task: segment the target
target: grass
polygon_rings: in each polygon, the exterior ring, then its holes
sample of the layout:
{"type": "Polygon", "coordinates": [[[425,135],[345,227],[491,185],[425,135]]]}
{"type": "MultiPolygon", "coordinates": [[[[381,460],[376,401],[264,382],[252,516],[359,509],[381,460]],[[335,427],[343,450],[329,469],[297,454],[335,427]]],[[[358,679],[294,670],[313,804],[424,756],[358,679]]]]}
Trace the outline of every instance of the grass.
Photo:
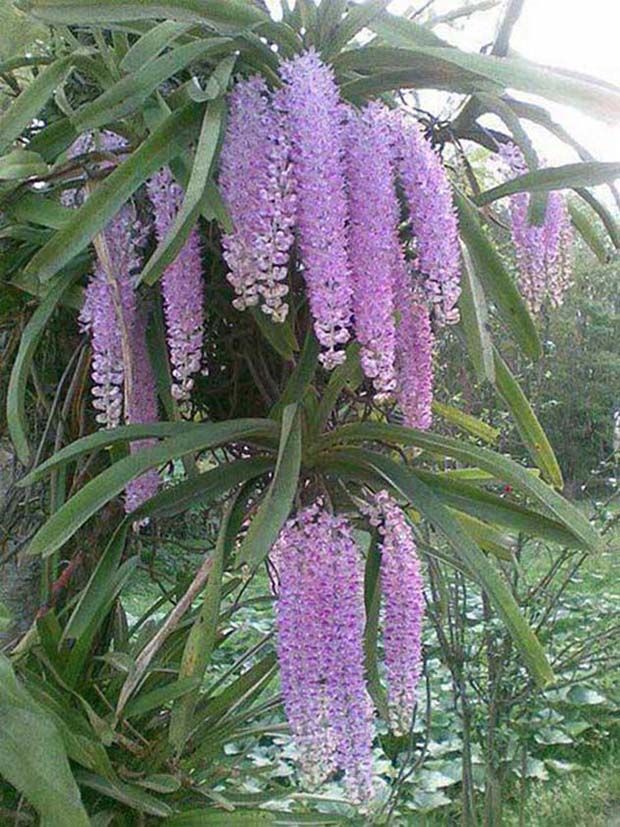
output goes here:
{"type": "MultiPolygon", "coordinates": [[[[590,765],[587,770],[567,776],[553,783],[535,784],[529,787],[525,808],[523,822],[528,827],[580,827],[584,825],[591,827],[620,827],[620,744],[615,744],[607,753],[600,756],[600,760],[590,765]]],[[[518,811],[510,808],[506,822],[507,827],[517,827],[519,823],[518,811]]]]}

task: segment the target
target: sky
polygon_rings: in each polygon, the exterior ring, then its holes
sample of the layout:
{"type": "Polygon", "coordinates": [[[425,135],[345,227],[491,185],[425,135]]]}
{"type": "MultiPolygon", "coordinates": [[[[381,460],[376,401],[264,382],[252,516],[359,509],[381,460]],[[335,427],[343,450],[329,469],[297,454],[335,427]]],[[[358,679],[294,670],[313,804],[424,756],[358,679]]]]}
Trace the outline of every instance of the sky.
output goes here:
{"type": "MultiPolygon", "coordinates": [[[[593,75],[620,86],[620,2],[616,0],[525,0],[523,12],[513,32],[510,47],[523,57],[543,64],[565,68],[593,75]]],[[[574,109],[538,100],[542,103],[561,124],[599,160],[620,161],[620,124],[613,126],[588,117],[574,109]]],[[[435,33],[467,51],[476,51],[493,40],[501,3],[498,8],[472,15],[459,27],[440,25],[435,28],[435,33]]],[[[576,161],[576,154],[540,128],[528,124],[527,128],[546,163],[552,165],[576,161]]],[[[434,0],[428,13],[439,14],[462,7],[464,0],[434,0]]],[[[393,0],[389,7],[390,12],[401,13],[424,6],[426,0],[393,0]]],[[[276,9],[279,0],[267,0],[272,9],[276,9]]],[[[515,97],[529,99],[522,92],[516,92],[515,97]]]]}

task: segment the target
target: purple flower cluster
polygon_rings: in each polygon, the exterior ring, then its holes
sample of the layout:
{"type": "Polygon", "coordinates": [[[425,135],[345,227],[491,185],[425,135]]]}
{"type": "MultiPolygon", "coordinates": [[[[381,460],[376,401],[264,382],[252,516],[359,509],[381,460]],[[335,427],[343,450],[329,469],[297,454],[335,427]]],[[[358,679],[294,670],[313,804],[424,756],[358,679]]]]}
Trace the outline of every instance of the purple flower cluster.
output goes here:
{"type": "MultiPolygon", "coordinates": [[[[549,192],[543,223],[539,227],[529,222],[530,193],[522,192],[510,196],[509,205],[512,238],[515,249],[519,274],[520,289],[531,311],[538,314],[547,300],[555,307],[561,305],[565,293],[571,282],[571,263],[572,230],[565,197],[560,191],[549,192]]],[[[520,148],[511,143],[501,145],[499,153],[505,169],[513,178],[528,173],[528,167],[520,148]]]]}
{"type": "Polygon", "coordinates": [[[394,184],[394,158],[393,133],[389,112],[380,104],[371,104],[358,115],[351,114],[346,131],[346,166],[350,216],[349,229],[349,243],[356,339],[361,343],[361,362],[365,375],[373,380],[377,401],[391,397],[397,385],[396,368],[396,333],[394,279],[395,263],[401,255],[398,233],[399,207],[394,184]]]}
{"type": "MultiPolygon", "coordinates": [[[[97,257],[95,271],[88,284],[80,318],[83,328],[90,332],[93,351],[92,365],[94,408],[98,410],[97,421],[109,428],[119,426],[124,412],[124,421],[129,424],[147,423],[157,421],[157,399],[155,381],[147,350],[145,323],[138,309],[133,277],[141,262],[139,252],[141,229],[131,205],[125,205],[110,222],[95,242],[97,257]]],[[[156,471],[150,471],[128,484],[125,500],[126,512],[132,511],[142,502],[157,492],[160,480],[156,471]]],[[[145,441],[130,444],[132,452],[144,447],[145,441]]]]}
{"type": "Polygon", "coordinates": [[[457,304],[460,293],[460,255],[457,221],[449,181],[439,156],[426,139],[417,123],[402,118],[400,128],[400,175],[409,210],[409,218],[417,255],[416,268],[421,275],[424,291],[433,308],[434,317],[440,324],[457,322],[459,318],[457,304]]]}
{"type": "Polygon", "coordinates": [[[323,349],[321,360],[328,370],[343,362],[345,357],[343,346],[348,342],[352,311],[351,271],[348,253],[347,234],[348,209],[345,186],[344,165],[344,110],[332,70],[323,63],[316,52],[309,51],[284,64],[280,70],[285,85],[277,101],[285,116],[286,126],[291,140],[293,169],[297,192],[297,221],[301,258],[316,335],[323,349]]]}
{"type": "Polygon", "coordinates": [[[358,111],[342,103],[333,72],[312,49],[284,63],[281,68],[282,88],[272,94],[258,77],[237,84],[230,98],[230,115],[221,158],[220,185],[234,223],[234,231],[223,238],[224,253],[238,297],[234,304],[239,308],[260,303],[277,320],[284,320],[286,304],[275,310],[270,303],[274,288],[279,302],[287,290],[283,282],[296,230],[300,268],[304,278],[315,332],[321,346],[320,360],[328,370],[343,362],[352,327],[361,346],[361,363],[379,402],[396,396],[410,425],[426,429],[430,424],[433,340],[431,318],[440,324],[458,321],[460,258],[456,217],[448,179],[439,157],[415,123],[375,102],[358,111]],[[400,237],[401,207],[397,193],[400,184],[405,195],[405,223],[414,258],[410,264],[400,237]]]}
{"type": "MultiPolygon", "coordinates": [[[[137,219],[134,204],[128,203],[121,208],[95,240],[96,261],[94,271],[87,285],[80,320],[82,328],[90,333],[92,345],[93,406],[97,411],[96,420],[106,428],[115,428],[124,420],[127,424],[149,423],[158,420],[156,384],[147,349],[145,317],[139,311],[133,276],[142,262],[140,250],[144,240],[144,227],[137,219]]],[[[130,483],[125,491],[125,509],[130,512],[156,492],[160,483],[159,474],[153,469],[130,483]]],[[[104,132],[99,141],[104,151],[124,146],[123,138],[104,132]]],[[[88,134],[74,152],[86,151],[94,142],[94,137],[88,134]]],[[[139,450],[149,441],[131,443],[132,452],[139,450]]],[[[70,204],[78,205],[80,193],[73,193],[70,204]]]]}
{"type": "Polygon", "coordinates": [[[284,321],[289,310],[285,300],[288,290],[287,278],[289,255],[294,238],[296,200],[289,158],[290,150],[281,114],[277,110],[264,82],[259,76],[237,83],[231,95],[228,125],[221,153],[219,181],[222,193],[232,219],[234,231],[223,237],[224,257],[230,269],[228,277],[238,297],[232,303],[239,310],[258,305],[276,322],[284,321]]]}
{"type": "Polygon", "coordinates": [[[421,293],[421,287],[413,284],[405,262],[400,260],[395,271],[395,291],[397,311],[397,371],[398,381],[396,396],[407,427],[416,428],[424,430],[430,428],[432,420],[433,382],[433,361],[434,339],[431,323],[429,307],[421,293]]]}
{"type": "Polygon", "coordinates": [[[372,776],[372,707],[365,687],[363,643],[364,621],[363,562],[346,519],[328,513],[317,504],[301,511],[285,525],[272,550],[272,557],[280,577],[276,613],[278,635],[277,644],[285,711],[298,749],[300,765],[307,782],[315,787],[336,770],[344,770],[347,789],[352,800],[363,801],[370,797],[372,776]]]}
{"type": "Polygon", "coordinates": [[[380,537],[381,562],[380,567],[381,588],[384,605],[383,636],[388,688],[388,700],[392,727],[398,734],[405,734],[409,732],[417,699],[417,688],[422,668],[422,627],[424,612],[423,580],[414,537],[403,512],[386,490],[375,495],[369,509],[371,524],[377,527],[380,537]]]}
{"type": "MultiPolygon", "coordinates": [[[[194,228],[174,261],[163,274],[161,284],[173,381],[171,392],[176,399],[183,400],[188,398],[193,386],[193,376],[200,370],[202,343],[204,331],[203,288],[200,242],[198,230],[194,228]]],[[[182,189],[175,181],[169,169],[165,168],[151,178],[147,185],[150,198],[154,208],[156,234],[159,242],[163,240],[173,224],[182,203],[183,195],[182,189]]]]}

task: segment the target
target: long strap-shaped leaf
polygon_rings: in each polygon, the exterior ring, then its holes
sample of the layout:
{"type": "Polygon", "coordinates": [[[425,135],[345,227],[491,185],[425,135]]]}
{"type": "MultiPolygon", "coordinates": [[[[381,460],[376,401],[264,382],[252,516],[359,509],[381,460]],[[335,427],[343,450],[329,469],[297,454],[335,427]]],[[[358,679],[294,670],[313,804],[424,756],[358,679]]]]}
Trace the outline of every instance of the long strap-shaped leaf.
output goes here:
{"type": "Polygon", "coordinates": [[[137,20],[163,19],[210,24],[216,26],[246,27],[254,24],[268,21],[269,17],[259,6],[239,0],[19,0],[19,7],[34,17],[53,23],[75,24],[77,20],[82,24],[122,22],[137,20]]]}
{"type": "Polygon", "coordinates": [[[384,442],[390,444],[413,445],[435,454],[451,457],[466,464],[483,469],[511,485],[541,505],[546,511],[563,525],[587,548],[597,551],[600,547],[600,537],[581,512],[550,487],[537,478],[531,471],[507,457],[487,449],[448,437],[392,424],[367,422],[356,424],[346,425],[322,437],[319,444],[326,448],[334,445],[368,441],[384,442]]]}
{"type": "Polygon", "coordinates": [[[454,195],[459,217],[460,234],[470,254],[473,272],[482,285],[485,294],[494,305],[509,329],[513,337],[527,356],[536,359],[541,355],[542,350],[537,331],[531,316],[515,284],[494,247],[486,237],[478,221],[475,209],[463,195],[455,191],[454,195]]]}
{"type": "Polygon", "coordinates": [[[17,355],[13,364],[8,387],[6,408],[7,412],[7,424],[11,438],[20,462],[25,465],[30,462],[31,454],[28,441],[25,408],[25,397],[28,377],[36,349],[49,320],[65,293],[79,274],[73,271],[62,274],[51,286],[47,294],[33,314],[23,331],[17,355]]]}
{"type": "Polygon", "coordinates": [[[258,457],[257,458],[236,460],[225,463],[159,492],[137,509],[132,516],[139,520],[152,517],[160,517],[169,518],[185,511],[190,508],[200,507],[205,508],[209,506],[219,497],[239,485],[261,476],[273,470],[276,458],[258,457]]]}
{"type": "Polygon", "coordinates": [[[21,93],[10,107],[0,116],[0,152],[4,151],[21,133],[39,113],[55,90],[65,79],[73,64],[73,56],[70,55],[59,59],[44,69],[26,89],[21,93]]]}
{"type": "Polygon", "coordinates": [[[180,46],[142,68],[134,74],[122,78],[114,85],[94,100],[80,107],[72,118],[75,128],[80,132],[99,127],[123,117],[138,109],[151,94],[162,83],[194,61],[202,58],[209,52],[230,41],[220,38],[212,38],[198,41],[180,46]]]}
{"type": "Polygon", "coordinates": [[[469,483],[445,473],[439,474],[412,467],[411,473],[418,477],[438,495],[448,506],[508,529],[514,533],[523,533],[529,536],[542,538],[561,545],[571,547],[580,547],[582,543],[560,523],[541,513],[528,508],[507,498],[492,493],[477,485],[469,483]]]}
{"type": "Polygon", "coordinates": [[[502,398],[509,407],[519,433],[528,450],[531,457],[543,474],[547,481],[560,490],[563,486],[562,473],[559,464],[545,432],[529,402],[518,383],[499,353],[495,350],[495,387],[502,398]]]}
{"type": "Polygon", "coordinates": [[[492,383],[495,378],[495,370],[493,354],[493,346],[490,333],[488,307],[482,286],[475,272],[474,265],[469,249],[466,245],[462,243],[462,289],[459,304],[462,325],[469,355],[473,364],[478,381],[482,383],[485,379],[492,383]]]}
{"type": "MultiPolygon", "coordinates": [[[[222,591],[222,581],[231,507],[229,506],[222,521],[213,556],[212,566],[204,592],[200,609],[187,638],[184,648],[177,680],[182,681],[191,678],[198,678],[200,682],[203,678],[215,644],[222,591]]],[[[172,707],[169,732],[169,741],[179,754],[190,731],[198,694],[197,688],[183,697],[172,707]]]]}
{"type": "Polygon", "coordinates": [[[381,16],[371,21],[369,27],[391,44],[410,49],[413,54],[417,52],[445,60],[465,71],[475,72],[495,83],[510,88],[543,96],[550,100],[577,108],[608,123],[613,123],[620,119],[620,88],[604,84],[596,78],[584,76],[576,77],[555,69],[518,58],[501,58],[490,55],[465,52],[453,47],[422,45],[418,26],[408,21],[385,12],[381,16]]]}
{"type": "Polygon", "coordinates": [[[33,538],[29,547],[29,554],[48,556],[63,545],[80,527],[104,505],[121,492],[129,482],[151,468],[156,467],[186,454],[204,450],[226,442],[241,441],[270,434],[272,429],[272,423],[247,426],[247,421],[234,421],[204,426],[199,431],[184,433],[166,440],[162,443],[145,449],[121,459],[89,482],[50,517],[33,538]]]}
{"type": "Polygon", "coordinates": [[[520,192],[542,192],[572,188],[595,186],[606,183],[620,177],[620,163],[612,162],[583,162],[549,168],[541,169],[521,175],[482,193],[476,197],[476,202],[482,206],[509,195],[520,192]]]}
{"type": "Polygon", "coordinates": [[[301,463],[302,448],[300,411],[297,404],[291,404],[284,409],[282,416],[282,426],[278,458],[272,482],[252,522],[237,554],[238,564],[247,564],[253,567],[259,565],[269,552],[290,512],[297,488],[301,463]]]}
{"type": "Polygon", "coordinates": [[[146,179],[179,153],[195,136],[195,131],[200,121],[202,107],[196,104],[190,104],[174,112],[123,162],[102,182],[96,187],[91,195],[75,213],[71,221],[62,229],[33,257],[24,271],[26,275],[35,276],[42,280],[48,280],[69,261],[86,247],[146,179]]]}
{"type": "Polygon", "coordinates": [[[348,458],[362,468],[370,470],[375,474],[379,485],[386,484],[403,497],[437,529],[441,531],[469,572],[485,590],[495,609],[506,625],[533,677],[540,686],[546,686],[555,680],[540,643],[520,612],[514,597],[492,564],[480,549],[463,529],[451,513],[422,481],[411,475],[406,467],[384,455],[362,449],[350,449],[345,452],[348,458]]]}
{"type": "MultiPolygon", "coordinates": [[[[193,433],[198,435],[207,429],[216,441],[227,441],[231,422],[199,423],[178,421],[180,422],[163,422],[120,426],[113,429],[103,429],[73,442],[60,450],[20,480],[19,485],[25,487],[40,480],[53,471],[85,455],[114,445],[120,442],[129,442],[151,438],[162,438],[179,436],[185,433],[193,433]]],[[[267,419],[248,418],[234,420],[234,428],[263,430],[271,436],[277,439],[278,429],[277,424],[267,419]]]]}
{"type": "MultiPolygon", "coordinates": [[[[218,98],[208,104],[201,129],[191,174],[181,208],[165,238],[160,243],[139,278],[149,284],[153,284],[164,271],[167,266],[173,262],[187,239],[199,213],[206,186],[213,164],[221,133],[225,108],[222,98],[218,98]]],[[[231,61],[230,71],[233,65],[231,61]]]]}

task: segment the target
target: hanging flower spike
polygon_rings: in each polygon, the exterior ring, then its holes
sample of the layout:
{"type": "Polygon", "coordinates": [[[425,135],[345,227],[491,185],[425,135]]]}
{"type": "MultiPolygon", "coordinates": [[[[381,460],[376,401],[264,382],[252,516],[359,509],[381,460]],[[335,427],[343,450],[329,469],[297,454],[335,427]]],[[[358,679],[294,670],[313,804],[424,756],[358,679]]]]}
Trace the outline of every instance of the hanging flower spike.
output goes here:
{"type": "MultiPolygon", "coordinates": [[[[193,386],[193,377],[200,369],[204,321],[202,268],[199,233],[195,227],[174,261],[163,274],[161,284],[173,380],[171,391],[174,398],[181,400],[188,399],[193,386]]],[[[173,224],[183,200],[183,191],[175,181],[169,169],[165,168],[150,179],[147,185],[150,198],[154,208],[157,240],[161,243],[173,224]]]]}
{"type": "Polygon", "coordinates": [[[351,799],[357,802],[366,800],[371,794],[372,768],[372,709],[365,685],[363,640],[364,622],[363,573],[361,556],[345,518],[333,516],[315,505],[302,511],[284,527],[273,549],[273,558],[279,572],[280,582],[276,611],[278,633],[277,644],[285,709],[299,753],[302,772],[309,783],[317,785],[336,769],[344,770],[347,789],[351,799]]]}
{"type": "Polygon", "coordinates": [[[235,230],[222,238],[224,257],[230,269],[228,278],[238,296],[232,304],[239,310],[258,305],[276,322],[284,322],[288,312],[288,305],[284,299],[288,292],[287,278],[290,250],[294,240],[296,198],[289,158],[290,151],[281,116],[277,111],[264,81],[257,76],[236,84],[230,96],[230,111],[220,158],[219,184],[235,230]]]}
{"type": "Polygon", "coordinates": [[[343,129],[344,111],[332,70],[322,63],[317,53],[311,50],[282,64],[281,73],[285,86],[277,98],[277,104],[285,114],[288,133],[291,141],[293,166],[298,198],[297,217],[300,250],[315,332],[323,350],[320,359],[325,368],[331,369],[345,360],[344,347],[350,337],[349,330],[352,312],[352,289],[346,239],[347,209],[343,163],[344,134],[343,129]]]}
{"type": "Polygon", "coordinates": [[[460,294],[460,253],[457,222],[450,184],[440,158],[422,133],[418,123],[400,118],[400,176],[408,205],[411,227],[417,254],[416,267],[422,275],[424,291],[432,305],[435,319],[441,324],[457,323],[459,319],[457,304],[460,294]]]}
{"type": "Polygon", "coordinates": [[[132,206],[126,205],[112,218],[103,232],[98,246],[95,270],[87,286],[85,300],[80,319],[83,328],[91,333],[93,352],[93,385],[94,407],[101,412],[96,420],[107,427],[115,427],[121,420],[123,395],[122,388],[129,349],[128,331],[131,327],[135,309],[135,300],[132,274],[139,268],[141,261],[136,244],[135,229],[135,216],[132,206]]]}
{"type": "Polygon", "coordinates": [[[414,286],[411,275],[402,256],[397,259],[394,272],[397,325],[397,388],[396,397],[404,418],[404,424],[408,427],[425,430],[431,427],[432,420],[433,382],[433,361],[434,339],[427,300],[421,294],[420,286],[414,286]]]}
{"type": "Polygon", "coordinates": [[[369,509],[371,524],[378,528],[381,554],[380,575],[384,607],[383,635],[388,687],[388,702],[392,727],[397,734],[409,734],[417,698],[417,688],[422,670],[422,627],[424,612],[423,580],[414,537],[403,512],[386,490],[375,495],[369,509]]]}
{"type": "Polygon", "coordinates": [[[349,226],[349,244],[353,291],[353,306],[356,339],[361,343],[361,362],[365,375],[373,380],[377,402],[389,398],[396,388],[395,357],[396,341],[393,272],[395,259],[401,255],[398,233],[399,207],[394,186],[394,157],[393,136],[389,112],[381,104],[371,103],[358,115],[351,113],[346,131],[346,161],[350,219],[349,226]]]}
{"type": "Polygon", "coordinates": [[[106,428],[113,428],[119,425],[122,416],[123,402],[123,376],[121,340],[111,289],[99,263],[97,263],[94,274],[86,287],[84,303],[79,318],[82,330],[89,332],[91,336],[92,352],[93,406],[97,412],[95,420],[106,428]]]}
{"type": "MultiPolygon", "coordinates": [[[[509,204],[511,231],[519,274],[519,287],[532,313],[539,313],[547,299],[556,307],[563,302],[564,293],[571,283],[571,261],[572,231],[564,194],[554,191],[549,193],[543,222],[539,227],[529,222],[530,194],[524,191],[510,195],[509,204]]],[[[507,170],[513,178],[526,174],[529,170],[521,149],[513,143],[500,145],[499,156],[507,170]]]]}
{"type": "Polygon", "coordinates": [[[272,550],[271,556],[278,572],[279,586],[276,606],[277,648],[285,712],[296,744],[302,776],[311,788],[316,787],[336,769],[335,747],[330,721],[329,700],[324,676],[329,668],[329,641],[324,641],[325,633],[324,617],[329,610],[325,592],[322,587],[323,559],[324,546],[317,542],[315,555],[312,534],[318,535],[315,522],[319,509],[315,506],[300,512],[286,524],[272,550]]]}
{"type": "MultiPolygon", "coordinates": [[[[126,424],[146,424],[158,421],[158,406],[155,377],[148,352],[146,336],[146,316],[136,307],[134,298],[132,318],[129,333],[131,366],[125,371],[126,381],[126,424]]],[[[125,490],[125,508],[127,513],[134,511],[137,507],[157,493],[161,482],[159,474],[155,469],[151,469],[130,482],[125,490]]],[[[148,439],[131,443],[130,450],[135,453],[154,444],[157,441],[148,439]]]]}

